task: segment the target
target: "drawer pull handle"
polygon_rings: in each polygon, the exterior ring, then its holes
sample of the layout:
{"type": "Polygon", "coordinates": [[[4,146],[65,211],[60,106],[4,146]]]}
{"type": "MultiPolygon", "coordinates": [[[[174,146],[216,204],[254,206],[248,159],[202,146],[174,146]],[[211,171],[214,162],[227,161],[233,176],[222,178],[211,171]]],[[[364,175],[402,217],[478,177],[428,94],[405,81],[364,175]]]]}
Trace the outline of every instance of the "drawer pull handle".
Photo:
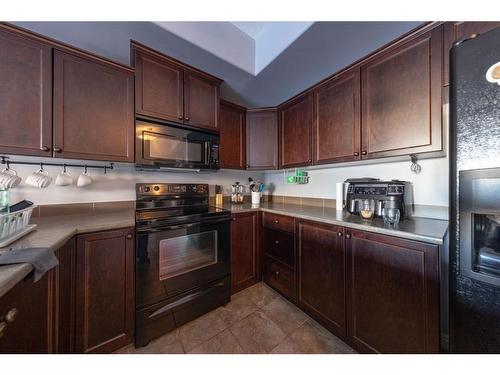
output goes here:
{"type": "Polygon", "coordinates": [[[278,240],[276,240],[275,243],[277,245],[281,242],[278,240]]]}
{"type": "Polygon", "coordinates": [[[338,232],[338,236],[341,237],[343,236],[343,233],[342,232],[338,232]]]}
{"type": "Polygon", "coordinates": [[[279,271],[275,271],[275,275],[278,276],[280,275],[279,271]]]}
{"type": "Polygon", "coordinates": [[[12,308],[6,313],[5,320],[8,323],[13,323],[16,319],[16,315],[17,317],[18,312],[17,308],[12,308]]]}
{"type": "Polygon", "coordinates": [[[274,220],[275,225],[276,224],[279,224],[279,220],[275,219],[277,220],[274,220]]]}
{"type": "Polygon", "coordinates": [[[350,234],[346,234],[346,238],[349,239],[351,238],[351,235],[350,234]]]}
{"type": "Polygon", "coordinates": [[[128,239],[132,239],[133,235],[131,234],[129,234],[125,237],[128,239]]]}
{"type": "Polygon", "coordinates": [[[5,331],[7,327],[7,323],[3,322],[0,322],[0,337],[1,339],[4,335],[5,331]]]}

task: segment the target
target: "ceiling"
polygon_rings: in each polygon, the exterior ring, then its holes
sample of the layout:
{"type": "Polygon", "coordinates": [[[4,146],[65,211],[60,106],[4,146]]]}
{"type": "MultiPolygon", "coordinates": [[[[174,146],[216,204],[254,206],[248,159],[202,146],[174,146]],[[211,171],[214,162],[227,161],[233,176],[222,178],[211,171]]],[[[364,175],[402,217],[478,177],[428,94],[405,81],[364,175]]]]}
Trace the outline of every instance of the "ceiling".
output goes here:
{"type": "Polygon", "coordinates": [[[300,22],[164,22],[157,23],[147,22],[14,22],[18,25],[39,33],[126,64],[130,64],[130,39],[135,40],[220,78],[224,81],[221,87],[221,97],[247,107],[275,106],[377,49],[421,24],[420,22],[315,22],[311,24],[300,22]]]}
{"type": "Polygon", "coordinates": [[[314,23],[311,22],[227,22],[154,22],[160,27],[186,40],[237,67],[255,76],[267,66],[314,23]]]}

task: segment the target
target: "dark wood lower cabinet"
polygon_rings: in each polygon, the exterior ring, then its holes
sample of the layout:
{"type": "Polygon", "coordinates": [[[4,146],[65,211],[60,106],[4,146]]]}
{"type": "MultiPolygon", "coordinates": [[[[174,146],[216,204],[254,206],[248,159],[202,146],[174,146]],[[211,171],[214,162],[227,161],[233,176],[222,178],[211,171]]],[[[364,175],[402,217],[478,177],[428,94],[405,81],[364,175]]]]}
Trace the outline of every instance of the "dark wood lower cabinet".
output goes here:
{"type": "Polygon", "coordinates": [[[33,272],[3,296],[0,299],[0,353],[24,354],[43,353],[53,353],[53,313],[52,288],[54,277],[53,271],[49,271],[43,278],[36,282],[34,282],[33,272]]]}
{"type": "Polygon", "coordinates": [[[86,234],[77,237],[76,261],[76,272],[75,351],[79,353],[109,353],[133,341],[134,315],[134,243],[133,228],[124,229],[86,234]]]}
{"type": "Polygon", "coordinates": [[[231,226],[231,291],[233,294],[254,284],[260,280],[259,228],[259,212],[245,212],[247,213],[233,214],[231,226]]]}
{"type": "Polygon", "coordinates": [[[439,351],[439,277],[438,246],[360,231],[346,230],[346,237],[348,288],[347,309],[348,323],[348,334],[353,345],[362,352],[399,353],[435,353],[439,351]]]}
{"type": "Polygon", "coordinates": [[[329,329],[341,337],[345,337],[346,333],[345,275],[344,228],[332,225],[325,225],[310,221],[300,220],[297,225],[298,273],[299,277],[298,296],[298,305],[321,322],[329,329]]]}

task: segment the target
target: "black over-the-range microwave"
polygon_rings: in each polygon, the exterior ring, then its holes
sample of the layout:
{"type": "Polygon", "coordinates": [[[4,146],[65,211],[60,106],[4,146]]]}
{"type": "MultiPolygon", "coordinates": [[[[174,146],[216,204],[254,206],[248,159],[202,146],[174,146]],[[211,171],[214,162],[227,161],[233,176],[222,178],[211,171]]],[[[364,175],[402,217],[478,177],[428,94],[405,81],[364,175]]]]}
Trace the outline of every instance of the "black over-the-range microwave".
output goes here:
{"type": "Polygon", "coordinates": [[[219,135],[216,133],[173,123],[137,118],[136,123],[136,167],[140,169],[151,169],[156,170],[176,168],[176,169],[213,170],[219,169],[219,135]]]}

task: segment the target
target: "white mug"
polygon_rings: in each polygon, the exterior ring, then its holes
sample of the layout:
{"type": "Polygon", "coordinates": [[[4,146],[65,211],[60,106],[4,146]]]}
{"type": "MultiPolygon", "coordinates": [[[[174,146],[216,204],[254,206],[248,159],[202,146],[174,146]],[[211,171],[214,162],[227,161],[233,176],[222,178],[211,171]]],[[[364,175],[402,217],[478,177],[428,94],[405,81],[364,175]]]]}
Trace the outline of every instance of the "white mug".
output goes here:
{"type": "Polygon", "coordinates": [[[55,182],[55,185],[58,186],[65,186],[70,185],[73,183],[73,179],[69,174],[68,172],[64,171],[57,175],[55,182]]]}
{"type": "Polygon", "coordinates": [[[7,189],[14,188],[14,187],[18,186],[21,181],[21,179],[17,174],[17,172],[9,168],[5,169],[0,172],[0,188],[7,189]]]}
{"type": "Polygon", "coordinates": [[[36,172],[35,172],[26,178],[26,184],[33,186],[33,187],[44,188],[48,187],[52,181],[52,179],[49,175],[47,171],[46,171],[42,169],[36,172]]]}
{"type": "Polygon", "coordinates": [[[89,185],[92,184],[93,180],[92,177],[87,174],[87,172],[83,172],[85,173],[80,174],[77,181],[77,186],[80,187],[84,187],[89,185]]]}

